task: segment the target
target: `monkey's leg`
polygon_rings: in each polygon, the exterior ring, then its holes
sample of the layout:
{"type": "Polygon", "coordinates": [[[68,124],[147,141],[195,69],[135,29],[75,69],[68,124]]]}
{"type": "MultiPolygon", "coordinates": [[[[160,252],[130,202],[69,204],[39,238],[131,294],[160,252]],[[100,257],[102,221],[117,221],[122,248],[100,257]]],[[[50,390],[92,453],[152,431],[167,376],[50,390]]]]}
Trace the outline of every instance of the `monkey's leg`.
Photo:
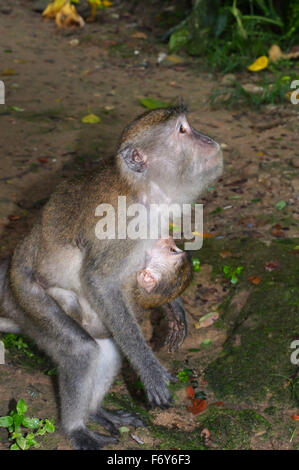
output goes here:
{"type": "Polygon", "coordinates": [[[12,270],[12,278],[15,294],[24,311],[15,303],[15,314],[23,332],[33,339],[58,365],[62,426],[75,448],[80,449],[99,449],[109,443],[117,441],[114,437],[97,434],[86,427],[94,385],[93,379],[96,374],[98,364],[101,363],[101,350],[95,340],[74,321],[65,314],[59,306],[34,279],[33,273],[23,266],[16,265],[12,270]]]}
{"type": "Polygon", "coordinates": [[[171,352],[177,350],[183,343],[186,337],[188,324],[185,309],[181,298],[179,297],[164,305],[163,308],[166,313],[169,323],[169,328],[170,330],[164,344],[169,346],[167,351],[171,352]]]}
{"type": "Polygon", "coordinates": [[[119,435],[118,427],[127,425],[138,426],[143,426],[143,422],[137,417],[123,410],[112,411],[103,409],[100,405],[104,397],[108,391],[113,381],[120,370],[122,358],[118,347],[112,338],[97,340],[96,339],[101,351],[94,379],[94,389],[90,407],[91,411],[90,419],[96,421],[110,431],[114,435],[119,435]]]}

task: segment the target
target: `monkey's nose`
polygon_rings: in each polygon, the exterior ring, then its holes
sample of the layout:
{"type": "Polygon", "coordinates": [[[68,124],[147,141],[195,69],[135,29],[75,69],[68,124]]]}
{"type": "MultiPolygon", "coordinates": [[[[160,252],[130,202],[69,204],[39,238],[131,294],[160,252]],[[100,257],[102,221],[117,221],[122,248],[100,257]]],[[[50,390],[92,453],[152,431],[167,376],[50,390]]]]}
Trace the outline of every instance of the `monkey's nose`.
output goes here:
{"type": "Polygon", "coordinates": [[[208,136],[197,131],[196,129],[192,128],[192,130],[196,137],[200,139],[203,143],[210,145],[216,144],[215,143],[215,141],[208,136]]]}
{"type": "Polygon", "coordinates": [[[208,144],[213,144],[215,143],[214,140],[207,136],[203,134],[200,134],[200,137],[202,141],[208,144]]]}

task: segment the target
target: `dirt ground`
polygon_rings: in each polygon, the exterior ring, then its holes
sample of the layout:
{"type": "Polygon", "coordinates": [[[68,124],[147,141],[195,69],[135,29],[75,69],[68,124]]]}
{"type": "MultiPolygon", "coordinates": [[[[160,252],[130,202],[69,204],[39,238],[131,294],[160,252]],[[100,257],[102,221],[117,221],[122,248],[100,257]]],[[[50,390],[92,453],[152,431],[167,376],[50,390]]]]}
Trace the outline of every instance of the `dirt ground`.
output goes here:
{"type": "MultiPolygon", "coordinates": [[[[126,2],[115,1],[114,6],[99,15],[97,22],[88,24],[81,30],[58,31],[53,21],[43,21],[40,14],[32,11],[33,2],[26,0],[6,1],[6,9],[0,8],[0,79],[4,81],[6,89],[6,106],[0,104],[0,138],[1,146],[0,169],[0,255],[7,256],[31,226],[48,196],[63,178],[89,171],[96,171],[102,160],[112,155],[123,127],[144,110],[140,104],[140,98],[149,97],[171,102],[183,97],[188,105],[190,121],[195,128],[211,136],[221,144],[224,155],[224,175],[199,202],[204,202],[204,230],[206,234],[203,249],[197,254],[201,261],[201,266],[184,298],[189,317],[189,335],[179,352],[170,354],[160,347],[160,336],[156,337],[152,319],[144,324],[144,331],[163,363],[176,372],[189,368],[193,370],[193,378],[207,397],[207,410],[198,416],[185,409],[189,403],[183,382],[176,390],[176,406],[169,410],[148,410],[139,390],[129,399],[130,379],[124,380],[122,375],[114,386],[108,399],[114,405],[128,401],[131,407],[141,407],[150,421],[149,427],[124,433],[115,449],[211,448],[298,449],[298,434],[291,416],[298,412],[298,401],[284,394],[285,380],[272,395],[248,393],[248,400],[235,388],[219,390],[210,367],[219,359],[231,357],[227,347],[233,340],[235,348],[243,344],[244,327],[252,328],[241,316],[250,304],[249,297],[262,287],[247,280],[250,274],[264,280],[263,299],[276,282],[284,283],[278,303],[288,291],[293,299],[295,284],[287,276],[296,273],[291,265],[298,254],[298,238],[299,154],[299,107],[287,102],[283,105],[269,105],[256,112],[247,109],[229,110],[224,108],[212,109],[208,100],[212,89],[223,80],[223,76],[204,71],[188,56],[170,57],[158,64],[159,53],[167,52],[167,45],[157,42],[159,2],[150,2],[146,14],[139,6],[131,13],[126,2]],[[221,272],[222,266],[231,262],[245,266],[242,281],[234,288],[221,272]],[[279,259],[281,269],[279,281],[264,267],[265,263],[279,259]],[[101,122],[93,125],[81,123],[82,117],[92,112],[100,116],[101,122]],[[200,319],[210,312],[218,312],[219,322],[202,325],[200,319]],[[210,439],[202,438],[202,429],[209,429],[210,439]],[[243,253],[239,240],[249,240],[243,253]],[[233,315],[223,314],[226,310],[235,309],[233,315]],[[143,444],[138,443],[132,436],[137,435],[143,444]],[[273,414],[266,412],[271,406],[273,414]],[[281,201],[287,203],[276,206],[281,201]]],[[[6,364],[0,367],[0,416],[6,415],[13,400],[23,397],[28,404],[28,415],[54,418],[58,428],[54,434],[40,440],[42,449],[70,449],[69,444],[59,429],[59,421],[54,379],[39,369],[25,364],[8,351],[6,364]]],[[[288,311],[281,309],[289,319],[287,345],[299,334],[299,324],[291,310],[299,305],[288,300],[288,311]]],[[[298,369],[288,361],[284,369],[272,369],[296,381],[298,369]]],[[[0,449],[8,449],[10,444],[5,430],[0,430],[0,449]]],[[[237,76],[242,84],[255,81],[248,71],[237,76]]],[[[241,376],[234,376],[238,383],[243,380],[241,376]]],[[[251,364],[260,359],[252,356],[251,364]]],[[[290,349],[282,354],[289,356],[290,349]]]]}

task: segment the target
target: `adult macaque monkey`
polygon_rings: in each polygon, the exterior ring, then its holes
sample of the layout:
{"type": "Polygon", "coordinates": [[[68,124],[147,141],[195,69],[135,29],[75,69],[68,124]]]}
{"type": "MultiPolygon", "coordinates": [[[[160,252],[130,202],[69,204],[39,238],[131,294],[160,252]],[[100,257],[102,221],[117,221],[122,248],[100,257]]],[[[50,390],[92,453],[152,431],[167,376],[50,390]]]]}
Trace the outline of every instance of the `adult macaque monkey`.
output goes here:
{"type": "MultiPolygon", "coordinates": [[[[125,239],[100,239],[95,234],[96,217],[94,212],[99,204],[107,203],[113,206],[117,215],[118,195],[126,196],[127,207],[134,203],[141,203],[148,209],[151,203],[191,203],[222,172],[222,158],[219,145],[208,137],[194,130],[188,122],[184,108],[169,108],[147,112],[128,125],[122,135],[116,155],[115,166],[103,168],[92,177],[60,185],[42,211],[41,217],[30,233],[15,250],[9,268],[3,265],[2,284],[2,305],[7,328],[14,323],[54,360],[58,367],[62,426],[76,449],[98,449],[115,440],[114,436],[100,435],[87,428],[86,424],[89,418],[96,419],[108,428],[125,424],[140,425],[142,421],[124,412],[109,412],[101,408],[101,403],[120,368],[122,353],[126,356],[142,380],[149,400],[153,405],[166,406],[172,402],[167,383],[172,380],[172,376],[160,363],[146,343],[139,327],[130,295],[122,289],[129,274],[139,272],[144,266],[145,253],[153,247],[157,240],[125,239]],[[76,320],[76,301],[81,306],[86,327],[82,327],[76,320]],[[67,314],[64,307],[74,305],[74,315],[67,314]],[[113,336],[107,339],[107,333],[113,336]]],[[[183,316],[180,298],[169,302],[177,316],[183,316]]]]}

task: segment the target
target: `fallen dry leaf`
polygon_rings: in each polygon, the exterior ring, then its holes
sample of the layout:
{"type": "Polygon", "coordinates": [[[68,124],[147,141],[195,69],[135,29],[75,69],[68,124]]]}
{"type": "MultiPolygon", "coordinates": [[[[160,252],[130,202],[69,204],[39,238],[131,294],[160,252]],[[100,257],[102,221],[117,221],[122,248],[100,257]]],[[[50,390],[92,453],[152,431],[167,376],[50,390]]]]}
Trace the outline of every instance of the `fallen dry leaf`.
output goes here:
{"type": "Polygon", "coordinates": [[[270,272],[274,270],[279,270],[280,268],[280,264],[277,260],[273,260],[273,261],[266,262],[264,265],[265,270],[270,272]]]}
{"type": "Polygon", "coordinates": [[[249,66],[246,68],[250,71],[256,72],[264,69],[268,66],[269,62],[269,60],[267,56],[262,56],[258,58],[257,58],[254,63],[253,63],[249,66]]]}
{"type": "Polygon", "coordinates": [[[219,254],[222,258],[226,258],[232,256],[232,253],[228,251],[221,251],[223,252],[219,252],[219,254]]]}
{"type": "Polygon", "coordinates": [[[12,69],[6,68],[8,69],[4,69],[1,73],[1,75],[6,76],[16,75],[14,74],[16,73],[14,69],[12,69]]]}
{"type": "Polygon", "coordinates": [[[42,157],[38,158],[38,161],[45,164],[46,163],[48,163],[48,158],[46,157],[42,157]]]}
{"type": "Polygon", "coordinates": [[[274,62],[280,59],[280,58],[291,59],[295,59],[299,58],[299,53],[298,46],[295,46],[291,49],[289,53],[283,53],[281,49],[278,45],[274,44],[276,45],[272,45],[268,52],[270,60],[274,62]]]}
{"type": "Polygon", "coordinates": [[[53,2],[49,3],[45,10],[43,11],[42,16],[44,16],[46,18],[55,18],[57,14],[64,5],[65,5],[66,1],[67,0],[54,0],[53,2]]]}
{"type": "Polygon", "coordinates": [[[9,215],[8,218],[10,221],[16,221],[20,219],[20,216],[14,215],[9,215]]]}
{"type": "Polygon", "coordinates": [[[207,404],[206,400],[199,399],[195,399],[193,400],[192,401],[192,408],[191,406],[187,406],[187,410],[191,412],[192,414],[196,415],[202,412],[206,409],[207,405],[207,404]]]}
{"type": "Polygon", "coordinates": [[[55,18],[56,23],[58,27],[62,28],[63,27],[67,27],[75,25],[81,27],[85,25],[83,18],[78,14],[76,9],[74,5],[68,0],[56,0],[49,4],[42,14],[44,18],[53,19],[55,18]]]}
{"type": "Polygon", "coordinates": [[[203,238],[213,238],[214,236],[214,234],[210,233],[203,233],[203,238]]]}
{"type": "Polygon", "coordinates": [[[140,32],[138,31],[134,33],[130,36],[133,38],[140,39],[147,39],[147,35],[143,32],[140,32]]]}
{"type": "Polygon", "coordinates": [[[187,387],[186,388],[186,393],[188,398],[193,399],[195,398],[195,391],[192,385],[191,385],[187,387]]]}
{"type": "Polygon", "coordinates": [[[278,60],[283,57],[283,53],[281,49],[278,45],[275,44],[271,46],[268,52],[270,60],[274,62],[277,60],[278,60]]]}
{"type": "Polygon", "coordinates": [[[198,329],[203,328],[205,328],[209,326],[213,325],[214,322],[219,318],[219,314],[217,312],[213,312],[213,313],[204,316],[206,317],[201,321],[202,320],[199,320],[199,324],[198,329]]]}
{"type": "Polygon", "coordinates": [[[255,285],[258,285],[261,281],[262,280],[259,276],[253,275],[251,276],[250,276],[246,279],[250,282],[255,285]]]}

